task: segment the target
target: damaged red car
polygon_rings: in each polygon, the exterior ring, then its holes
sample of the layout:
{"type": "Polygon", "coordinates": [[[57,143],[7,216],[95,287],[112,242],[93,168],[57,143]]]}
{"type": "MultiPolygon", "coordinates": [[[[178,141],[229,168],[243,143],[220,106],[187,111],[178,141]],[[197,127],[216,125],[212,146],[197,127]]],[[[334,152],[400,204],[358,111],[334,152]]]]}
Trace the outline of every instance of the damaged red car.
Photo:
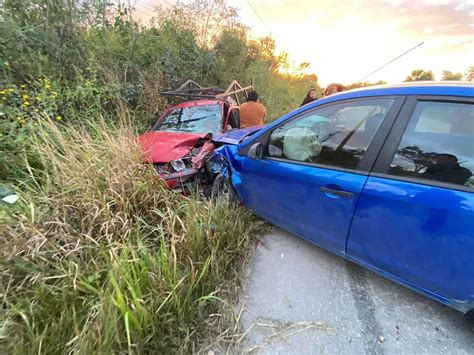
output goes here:
{"type": "Polygon", "coordinates": [[[238,111],[240,100],[239,96],[246,97],[252,86],[242,87],[238,82],[234,81],[224,90],[216,87],[203,87],[189,80],[175,90],[160,93],[165,96],[181,98],[187,101],[169,106],[165,112],[161,114],[150,130],[137,138],[138,143],[143,153],[144,161],[153,164],[159,176],[163,178],[169,188],[186,191],[197,182],[206,185],[212,184],[213,177],[205,167],[211,155],[216,147],[211,140],[215,136],[233,129],[241,128],[238,111]]]}

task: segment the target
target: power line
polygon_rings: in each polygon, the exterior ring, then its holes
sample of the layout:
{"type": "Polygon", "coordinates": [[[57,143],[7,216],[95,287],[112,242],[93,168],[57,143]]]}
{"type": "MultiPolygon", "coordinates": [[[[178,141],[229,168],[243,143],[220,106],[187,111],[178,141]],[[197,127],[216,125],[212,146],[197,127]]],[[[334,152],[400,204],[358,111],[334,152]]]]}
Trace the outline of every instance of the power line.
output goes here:
{"type": "Polygon", "coordinates": [[[161,1],[167,4],[172,7],[178,6],[177,5],[177,3],[171,3],[165,0],[163,0],[161,1]]]}
{"type": "Polygon", "coordinates": [[[152,16],[150,17],[154,16],[154,15],[143,9],[141,9],[135,6],[133,9],[133,11],[137,11],[147,16],[152,16]]]}
{"type": "Polygon", "coordinates": [[[138,1],[137,0],[136,5],[139,5],[145,8],[154,12],[155,10],[154,8],[147,4],[140,1],[138,1]]]}
{"type": "Polygon", "coordinates": [[[149,6],[145,4],[138,1],[137,1],[134,6],[134,10],[135,10],[147,15],[148,16],[153,17],[157,14],[155,14],[155,9],[153,9],[149,6]],[[139,6],[141,7],[138,7],[139,6]]]}
{"type": "MultiPolygon", "coordinates": [[[[148,10],[154,13],[156,12],[157,8],[147,4],[141,1],[138,1],[134,4],[137,5],[142,6],[143,8],[148,10]]],[[[172,4],[167,1],[163,0],[161,0],[161,2],[170,6],[170,7],[174,7],[175,5],[172,4]]]]}
{"type": "Polygon", "coordinates": [[[269,28],[263,20],[256,10],[252,5],[249,0],[247,0],[248,5],[249,5],[262,24],[264,25],[268,32],[269,32],[270,36],[272,36],[272,34],[269,28]]]}
{"type": "Polygon", "coordinates": [[[423,42],[420,43],[414,47],[406,51],[400,55],[391,60],[382,66],[378,68],[364,77],[356,81],[357,82],[361,82],[370,76],[389,65],[390,64],[402,57],[423,44],[425,43],[423,42]]]}
{"type": "Polygon", "coordinates": [[[170,3],[169,1],[165,0],[161,0],[161,2],[166,4],[170,6],[171,7],[175,7],[177,5],[177,1],[174,3],[170,3]]]}

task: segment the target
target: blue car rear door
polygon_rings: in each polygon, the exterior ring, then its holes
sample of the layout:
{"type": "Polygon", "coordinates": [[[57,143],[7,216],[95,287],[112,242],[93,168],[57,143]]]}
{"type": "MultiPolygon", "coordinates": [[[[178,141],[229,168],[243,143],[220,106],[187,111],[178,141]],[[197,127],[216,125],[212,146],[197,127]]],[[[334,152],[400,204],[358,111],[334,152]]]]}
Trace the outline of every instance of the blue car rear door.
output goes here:
{"type": "Polygon", "coordinates": [[[344,252],[349,228],[355,205],[367,179],[368,171],[375,158],[374,154],[380,147],[373,149],[371,144],[378,130],[387,133],[392,121],[396,115],[404,98],[386,97],[377,97],[343,101],[310,109],[287,120],[274,127],[259,138],[265,155],[259,159],[249,158],[245,152],[240,152],[238,172],[241,183],[238,187],[238,192],[245,205],[262,217],[287,230],[335,251],[344,252]]]}
{"type": "Polygon", "coordinates": [[[457,301],[466,303],[466,310],[471,307],[474,300],[474,101],[470,98],[440,97],[411,97],[405,104],[385,143],[361,195],[348,238],[347,253],[356,258],[393,276],[419,290],[429,293],[447,303],[457,301]]]}

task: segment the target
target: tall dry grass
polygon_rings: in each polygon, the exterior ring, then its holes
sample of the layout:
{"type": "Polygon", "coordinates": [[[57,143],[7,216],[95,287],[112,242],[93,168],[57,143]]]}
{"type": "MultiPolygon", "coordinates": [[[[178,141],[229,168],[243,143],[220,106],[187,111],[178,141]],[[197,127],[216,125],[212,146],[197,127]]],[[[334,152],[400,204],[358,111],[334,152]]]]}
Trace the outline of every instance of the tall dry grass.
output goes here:
{"type": "Polygon", "coordinates": [[[251,235],[259,225],[247,211],[242,208],[179,195],[165,189],[152,168],[142,164],[131,129],[109,127],[103,122],[84,128],[60,128],[47,121],[41,124],[36,133],[34,148],[40,157],[43,170],[30,170],[30,179],[17,185],[22,201],[9,211],[0,239],[1,261],[0,288],[2,307],[0,311],[0,352],[5,353],[100,353],[123,352],[144,353],[196,351],[202,345],[209,330],[206,321],[211,313],[218,312],[222,297],[233,287],[251,248],[251,235]]]}

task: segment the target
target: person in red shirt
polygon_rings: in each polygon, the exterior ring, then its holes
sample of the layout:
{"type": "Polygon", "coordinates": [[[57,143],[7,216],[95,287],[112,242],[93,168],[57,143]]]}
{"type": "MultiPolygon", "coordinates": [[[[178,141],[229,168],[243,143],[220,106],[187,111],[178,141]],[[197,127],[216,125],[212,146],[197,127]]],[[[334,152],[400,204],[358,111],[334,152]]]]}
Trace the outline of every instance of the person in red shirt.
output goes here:
{"type": "Polygon", "coordinates": [[[240,124],[241,128],[244,128],[263,125],[266,114],[266,110],[265,106],[258,101],[258,94],[255,90],[248,92],[247,102],[240,105],[240,124]]]}

